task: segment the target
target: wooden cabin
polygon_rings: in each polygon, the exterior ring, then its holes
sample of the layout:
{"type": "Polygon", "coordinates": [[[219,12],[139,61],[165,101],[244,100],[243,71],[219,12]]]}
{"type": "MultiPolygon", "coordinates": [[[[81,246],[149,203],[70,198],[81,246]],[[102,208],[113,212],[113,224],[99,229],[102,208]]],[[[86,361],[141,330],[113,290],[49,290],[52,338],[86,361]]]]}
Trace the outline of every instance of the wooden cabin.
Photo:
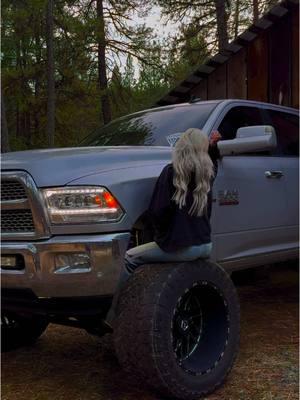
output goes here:
{"type": "Polygon", "coordinates": [[[231,43],[221,52],[209,59],[182,82],[157,102],[157,105],[167,105],[185,102],[194,97],[204,100],[234,98],[255,100],[299,108],[299,0],[285,0],[275,6],[266,14],[231,43]]]}

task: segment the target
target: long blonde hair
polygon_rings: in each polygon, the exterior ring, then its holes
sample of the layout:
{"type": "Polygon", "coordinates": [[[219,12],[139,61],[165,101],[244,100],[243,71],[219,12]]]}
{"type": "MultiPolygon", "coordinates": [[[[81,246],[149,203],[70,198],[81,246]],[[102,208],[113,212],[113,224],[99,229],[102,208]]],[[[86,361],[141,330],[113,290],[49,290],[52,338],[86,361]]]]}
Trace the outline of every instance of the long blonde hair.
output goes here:
{"type": "Polygon", "coordinates": [[[196,186],[193,192],[193,202],[189,211],[189,215],[202,216],[207,204],[207,195],[210,189],[210,181],[214,174],[213,164],[208,154],[208,149],[209,143],[207,135],[197,128],[189,128],[182,134],[176,143],[173,151],[172,158],[174,171],[173,184],[176,190],[173,196],[173,199],[177,205],[181,208],[186,205],[186,200],[189,183],[193,172],[195,173],[195,182],[196,186]]]}

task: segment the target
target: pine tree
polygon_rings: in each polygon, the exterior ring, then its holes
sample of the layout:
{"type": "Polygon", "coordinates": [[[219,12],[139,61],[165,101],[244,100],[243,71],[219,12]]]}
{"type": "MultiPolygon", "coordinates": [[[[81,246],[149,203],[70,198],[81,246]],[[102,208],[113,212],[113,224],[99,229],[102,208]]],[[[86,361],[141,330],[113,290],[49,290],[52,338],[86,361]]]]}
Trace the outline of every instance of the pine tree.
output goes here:
{"type": "Polygon", "coordinates": [[[47,0],[46,9],[46,34],[47,56],[47,119],[46,132],[49,146],[52,147],[54,146],[55,125],[55,76],[54,78],[55,71],[54,60],[53,27],[53,0],[47,0]]]}
{"type": "MultiPolygon", "coordinates": [[[[100,34],[99,11],[96,0],[16,0],[12,1],[2,0],[2,87],[6,100],[8,132],[13,150],[53,145],[55,126],[55,145],[71,145],[96,127],[112,118],[114,112],[120,113],[114,105],[112,112],[104,107],[111,107],[111,96],[110,81],[113,68],[121,63],[129,54],[142,62],[147,54],[147,40],[151,38],[151,30],[131,19],[139,12],[145,12],[145,6],[142,0],[125,1],[124,3],[103,0],[104,36],[100,34]]],[[[114,101],[121,101],[117,96],[114,101]]]]}
{"type": "Polygon", "coordinates": [[[136,82],[135,81],[135,76],[134,78],[135,71],[133,63],[133,58],[130,54],[127,56],[125,68],[122,80],[123,85],[127,88],[130,89],[134,87],[136,82]]]}
{"type": "Polygon", "coordinates": [[[228,30],[227,23],[228,17],[226,11],[225,1],[223,0],[214,0],[215,7],[216,13],[217,29],[218,47],[219,51],[223,50],[226,46],[228,43],[228,30]]]}
{"type": "Polygon", "coordinates": [[[206,40],[208,49],[212,52],[221,51],[227,44],[231,40],[237,37],[237,35],[247,28],[252,22],[257,20],[265,11],[279,1],[277,0],[196,0],[192,1],[180,0],[153,0],[153,4],[161,6],[163,15],[166,20],[193,26],[195,35],[199,32],[207,31],[206,40]]]}
{"type": "MultiPolygon", "coordinates": [[[[172,87],[182,80],[218,48],[216,5],[217,0],[195,0],[191,3],[184,0],[155,0],[151,3],[144,0],[100,0],[103,7],[103,24],[101,25],[101,12],[97,11],[97,0],[2,0],[2,74],[1,87],[4,100],[10,149],[17,150],[53,145],[55,126],[55,146],[72,146],[100,125],[112,118],[151,106],[172,87]],[[149,7],[159,3],[162,7],[164,19],[178,22],[178,29],[165,40],[155,38],[152,31],[140,22],[137,16],[145,15],[149,7]],[[49,23],[46,17],[47,4],[54,7],[48,15],[53,21],[49,23]],[[50,54],[51,31],[53,36],[50,54]],[[101,90],[99,72],[101,67],[101,90]],[[105,107],[109,107],[111,111],[105,111],[105,107]]],[[[232,40],[254,21],[254,0],[227,0],[225,7],[228,41],[232,40]]],[[[263,0],[258,2],[258,18],[279,0],[263,0]]],[[[6,131],[4,119],[1,130],[6,131]]]]}
{"type": "Polygon", "coordinates": [[[111,59],[117,59],[129,55],[142,62],[146,59],[148,41],[151,37],[151,29],[145,27],[145,25],[135,24],[132,20],[133,15],[139,10],[140,13],[145,12],[146,0],[124,0],[122,3],[115,0],[96,0],[96,9],[93,1],[89,2],[88,7],[84,6],[88,20],[88,27],[89,35],[88,39],[91,44],[91,50],[94,51],[94,43],[97,44],[98,79],[102,109],[102,119],[105,124],[111,119],[111,108],[109,98],[108,72],[112,69],[116,62],[111,62],[111,59]]]}

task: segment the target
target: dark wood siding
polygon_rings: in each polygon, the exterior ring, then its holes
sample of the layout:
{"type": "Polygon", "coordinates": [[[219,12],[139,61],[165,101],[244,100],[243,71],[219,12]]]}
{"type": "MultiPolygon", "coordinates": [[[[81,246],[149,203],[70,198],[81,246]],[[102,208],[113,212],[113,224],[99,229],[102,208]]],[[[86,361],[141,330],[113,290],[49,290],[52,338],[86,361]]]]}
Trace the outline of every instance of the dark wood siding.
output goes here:
{"type": "Polygon", "coordinates": [[[227,76],[227,64],[223,64],[220,66],[208,76],[208,99],[225,99],[227,96],[227,90],[226,86],[227,76]]]}
{"type": "Polygon", "coordinates": [[[292,14],[292,86],[292,106],[298,108],[299,108],[299,10],[295,10],[292,14]]]}
{"type": "Polygon", "coordinates": [[[227,69],[227,98],[234,98],[247,99],[247,53],[244,48],[234,55],[228,60],[227,69]]]}
{"type": "Polygon", "coordinates": [[[291,65],[291,19],[289,14],[273,25],[270,31],[270,41],[269,45],[270,51],[269,80],[269,98],[271,103],[286,105],[290,105],[291,83],[290,75],[291,65]]]}
{"type": "Polygon", "coordinates": [[[255,39],[248,47],[248,61],[247,92],[247,98],[252,100],[263,101],[268,102],[268,38],[266,32],[255,39]]]}
{"type": "Polygon", "coordinates": [[[196,97],[201,99],[202,100],[206,100],[208,99],[207,92],[207,81],[206,79],[202,79],[198,85],[191,90],[191,95],[196,96],[196,97]]]}

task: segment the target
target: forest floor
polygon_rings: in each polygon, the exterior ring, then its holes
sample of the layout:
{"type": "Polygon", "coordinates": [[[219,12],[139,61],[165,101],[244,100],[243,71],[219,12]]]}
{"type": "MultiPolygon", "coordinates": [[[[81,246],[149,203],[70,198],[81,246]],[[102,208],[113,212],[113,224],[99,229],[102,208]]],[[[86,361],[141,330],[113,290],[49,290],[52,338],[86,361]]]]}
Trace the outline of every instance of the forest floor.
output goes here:
{"type": "MultiPolygon", "coordinates": [[[[238,286],[241,303],[241,341],[240,352],[236,363],[224,386],[206,398],[210,400],[298,400],[298,273],[295,268],[280,265],[256,274],[238,286]]],[[[2,354],[2,400],[158,400],[160,399],[123,372],[114,354],[111,335],[107,335],[103,338],[94,337],[79,329],[50,325],[47,330],[34,347],[28,347],[8,353],[2,354]]]]}

